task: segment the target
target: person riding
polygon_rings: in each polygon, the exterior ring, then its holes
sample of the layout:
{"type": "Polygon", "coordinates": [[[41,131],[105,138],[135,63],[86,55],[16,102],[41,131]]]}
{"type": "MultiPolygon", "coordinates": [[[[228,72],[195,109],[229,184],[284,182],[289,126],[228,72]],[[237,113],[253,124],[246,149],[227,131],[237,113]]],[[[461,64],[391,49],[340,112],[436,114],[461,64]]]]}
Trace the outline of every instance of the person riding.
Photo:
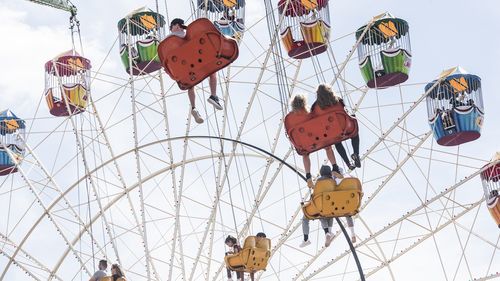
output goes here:
{"type": "MultiPolygon", "coordinates": [[[[209,77],[210,97],[206,100],[215,107],[214,108],[218,110],[222,110],[223,108],[218,97],[216,92],[217,84],[217,77],[216,73],[212,73],[209,77]]],[[[177,36],[183,39],[186,35],[185,29],[188,27],[184,23],[184,19],[176,18],[171,21],[170,26],[170,34],[167,36],[177,36]]],[[[196,108],[196,97],[194,87],[188,89],[188,96],[190,101],[191,107],[191,113],[196,122],[200,124],[204,122],[204,120],[196,108]]]]}
{"type": "MultiPolygon", "coordinates": [[[[331,232],[331,228],[333,224],[333,218],[319,218],[320,222],[323,229],[325,233],[325,247],[329,247],[334,237],[331,232]]],[[[304,216],[302,220],[303,240],[299,247],[304,247],[310,245],[311,243],[309,239],[309,234],[310,230],[309,225],[310,220],[304,216]]],[[[323,179],[332,178],[332,171],[330,167],[324,164],[320,169],[320,178],[317,179],[322,181],[323,179]]]]}
{"type": "MultiPolygon", "coordinates": [[[[290,113],[291,114],[301,115],[305,118],[302,120],[296,120],[299,122],[306,120],[309,113],[307,109],[307,101],[304,95],[298,94],[293,97],[291,104],[292,109],[290,113]]],[[[336,162],[335,156],[333,150],[331,146],[324,147],[324,149],[329,160],[332,166],[332,170],[334,174],[334,176],[339,177],[343,177],[339,172],[339,167],[336,162]]],[[[307,184],[309,188],[312,188],[313,186],[311,171],[311,163],[310,158],[308,153],[302,155],[303,165],[304,165],[304,169],[306,173],[307,184]]]]}
{"type": "MultiPolygon", "coordinates": [[[[311,107],[311,113],[318,109],[316,108],[324,109],[335,105],[339,103],[345,108],[344,100],[339,97],[335,96],[334,92],[330,86],[326,84],[320,84],[317,89],[317,99],[311,107]]],[[[350,161],[347,155],[347,153],[341,142],[335,144],[336,149],[350,170],[352,170],[356,167],[361,168],[361,163],[359,153],[360,140],[359,134],[352,138],[351,139],[351,144],[353,148],[354,152],[351,156],[352,160],[354,160],[354,166],[350,161]]]]}
{"type": "MultiPolygon", "coordinates": [[[[225,240],[225,245],[231,248],[232,250],[228,252],[225,253],[226,255],[235,254],[239,253],[242,249],[238,242],[236,238],[230,235],[228,235],[225,240]]],[[[243,281],[244,277],[244,273],[241,271],[236,271],[237,280],[239,281],[243,281]]],[[[232,273],[231,269],[227,268],[227,275],[228,281],[232,281],[232,273]]]]}
{"type": "Polygon", "coordinates": [[[99,281],[103,278],[107,276],[106,270],[108,265],[106,260],[100,260],[98,266],[98,268],[99,270],[95,272],[93,276],[88,280],[90,281],[99,281]]]}
{"type": "Polygon", "coordinates": [[[113,264],[111,268],[112,277],[112,281],[126,281],[124,274],[123,274],[121,269],[119,265],[117,264],[113,264]]]}
{"type": "MultiPolygon", "coordinates": [[[[256,234],[256,245],[258,245],[262,239],[266,238],[266,234],[264,232],[260,232],[256,234]]],[[[254,276],[255,272],[250,272],[250,277],[251,281],[254,281],[254,276]]]]}
{"type": "MultiPolygon", "coordinates": [[[[333,224],[333,218],[322,218],[320,220],[322,227],[325,232],[325,247],[328,247],[331,243],[334,237],[331,233],[331,228],[333,224]]],[[[309,240],[309,219],[303,216],[302,222],[302,226],[304,238],[302,242],[299,246],[304,247],[310,245],[311,243],[309,240]]],[[[341,184],[342,178],[333,177],[329,166],[323,165],[320,170],[320,174],[321,176],[318,180],[328,179],[331,178],[335,180],[337,184],[341,184]]],[[[356,236],[354,230],[354,222],[351,216],[347,216],[346,218],[349,229],[351,233],[351,239],[352,243],[356,243],[356,236]]],[[[342,174],[342,170],[340,173],[342,174]]]]}

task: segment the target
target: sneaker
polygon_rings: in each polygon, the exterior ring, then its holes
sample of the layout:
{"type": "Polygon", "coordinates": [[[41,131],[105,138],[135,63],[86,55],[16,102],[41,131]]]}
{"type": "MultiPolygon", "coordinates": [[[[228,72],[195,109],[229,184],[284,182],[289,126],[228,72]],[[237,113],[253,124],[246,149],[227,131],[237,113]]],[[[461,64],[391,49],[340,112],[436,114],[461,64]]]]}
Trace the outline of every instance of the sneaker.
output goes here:
{"type": "Polygon", "coordinates": [[[312,243],[308,240],[306,241],[302,241],[302,243],[298,246],[301,248],[305,247],[311,244],[312,243]]]}
{"type": "Polygon", "coordinates": [[[334,237],[331,233],[327,233],[325,236],[325,247],[329,247],[331,243],[332,242],[334,237]]]}
{"type": "Polygon", "coordinates": [[[204,120],[201,116],[199,112],[194,108],[193,108],[191,112],[192,115],[197,123],[200,124],[204,122],[204,120]]]}
{"type": "Polygon", "coordinates": [[[351,171],[353,171],[356,167],[351,163],[348,164],[348,169],[351,171]]]}
{"type": "Polygon", "coordinates": [[[313,187],[314,189],[314,184],[311,178],[307,179],[307,186],[312,189],[313,187]]]}
{"type": "Polygon", "coordinates": [[[233,279],[232,278],[228,278],[227,281],[233,281],[233,279]]]}
{"type": "Polygon", "coordinates": [[[357,239],[356,241],[356,236],[352,236],[351,239],[351,241],[353,244],[356,243],[357,239]]]}
{"type": "Polygon", "coordinates": [[[359,155],[357,154],[352,154],[351,157],[354,161],[355,165],[357,168],[361,168],[361,164],[359,155]]]}
{"type": "Polygon", "coordinates": [[[219,98],[216,96],[210,96],[207,100],[209,103],[213,105],[215,109],[220,110],[224,109],[223,108],[219,101],[219,98]]]}

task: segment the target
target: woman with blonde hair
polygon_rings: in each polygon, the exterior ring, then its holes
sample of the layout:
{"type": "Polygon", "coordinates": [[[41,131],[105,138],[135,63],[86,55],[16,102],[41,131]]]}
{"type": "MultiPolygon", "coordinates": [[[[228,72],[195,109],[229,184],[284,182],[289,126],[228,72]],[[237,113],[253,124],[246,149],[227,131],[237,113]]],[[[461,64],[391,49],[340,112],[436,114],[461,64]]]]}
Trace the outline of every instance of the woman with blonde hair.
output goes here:
{"type": "MultiPolygon", "coordinates": [[[[310,111],[314,111],[318,107],[322,109],[325,109],[338,103],[340,103],[345,109],[345,105],[342,99],[336,96],[330,86],[326,84],[320,84],[317,89],[317,100],[313,104],[310,111]]],[[[356,167],[360,168],[361,164],[359,154],[359,150],[360,140],[359,135],[354,136],[356,137],[351,138],[351,144],[353,148],[354,152],[351,157],[354,161],[354,166],[350,161],[347,155],[347,153],[341,142],[335,144],[336,149],[350,170],[352,170],[356,167]]]]}
{"type": "MultiPolygon", "coordinates": [[[[309,112],[307,109],[307,101],[305,95],[299,94],[293,97],[291,104],[292,109],[290,114],[298,114],[303,115],[306,119],[309,112]]],[[[332,166],[333,175],[336,177],[343,177],[339,172],[339,168],[336,162],[335,156],[332,148],[333,147],[329,146],[324,148],[326,152],[327,157],[329,160],[332,166]]],[[[311,167],[311,163],[310,159],[309,154],[302,155],[303,163],[306,174],[307,183],[309,188],[313,188],[313,183],[311,173],[310,171],[311,167]]]]}

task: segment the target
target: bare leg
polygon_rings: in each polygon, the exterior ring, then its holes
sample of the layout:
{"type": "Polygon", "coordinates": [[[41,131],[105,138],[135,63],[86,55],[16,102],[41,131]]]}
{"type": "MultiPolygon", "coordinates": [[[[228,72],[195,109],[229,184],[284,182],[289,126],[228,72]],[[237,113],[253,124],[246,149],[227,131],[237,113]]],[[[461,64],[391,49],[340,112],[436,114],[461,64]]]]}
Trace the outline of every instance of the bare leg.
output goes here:
{"type": "Polygon", "coordinates": [[[351,216],[347,216],[346,218],[349,230],[350,230],[351,234],[351,239],[352,243],[355,243],[356,241],[356,237],[354,229],[354,222],[351,216]]]}
{"type": "Polygon", "coordinates": [[[327,157],[330,162],[332,166],[336,164],[336,160],[333,150],[331,146],[329,146],[325,148],[326,153],[327,157]]]}
{"type": "Polygon", "coordinates": [[[188,88],[188,95],[190,103],[192,108],[195,108],[195,93],[194,88],[190,88],[189,90],[188,88]]]}
{"type": "Polygon", "coordinates": [[[209,76],[209,83],[211,96],[217,96],[216,88],[217,86],[217,73],[214,73],[209,76]]]}
{"type": "Polygon", "coordinates": [[[304,155],[302,155],[303,163],[306,174],[310,174],[311,164],[311,162],[308,154],[304,155]]]}

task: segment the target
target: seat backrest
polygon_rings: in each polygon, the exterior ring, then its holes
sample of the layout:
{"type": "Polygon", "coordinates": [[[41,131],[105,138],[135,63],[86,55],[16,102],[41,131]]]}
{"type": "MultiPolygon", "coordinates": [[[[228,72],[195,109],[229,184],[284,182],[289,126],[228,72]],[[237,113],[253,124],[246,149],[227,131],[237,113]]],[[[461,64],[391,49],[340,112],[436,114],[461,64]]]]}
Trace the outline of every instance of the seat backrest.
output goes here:
{"type": "Polygon", "coordinates": [[[319,194],[323,192],[333,191],[336,189],[337,185],[334,179],[332,178],[327,178],[323,179],[318,179],[316,183],[313,191],[313,195],[319,194]]]}
{"type": "Polygon", "coordinates": [[[256,245],[256,237],[254,236],[248,236],[245,240],[243,249],[244,248],[254,248],[256,245]]]}
{"type": "Polygon", "coordinates": [[[271,240],[267,238],[260,238],[256,245],[257,248],[262,249],[268,251],[271,249],[271,240]]]}
{"type": "Polygon", "coordinates": [[[348,191],[357,190],[361,191],[362,187],[361,183],[358,178],[351,177],[349,178],[344,178],[334,189],[334,191],[348,191]]]}

